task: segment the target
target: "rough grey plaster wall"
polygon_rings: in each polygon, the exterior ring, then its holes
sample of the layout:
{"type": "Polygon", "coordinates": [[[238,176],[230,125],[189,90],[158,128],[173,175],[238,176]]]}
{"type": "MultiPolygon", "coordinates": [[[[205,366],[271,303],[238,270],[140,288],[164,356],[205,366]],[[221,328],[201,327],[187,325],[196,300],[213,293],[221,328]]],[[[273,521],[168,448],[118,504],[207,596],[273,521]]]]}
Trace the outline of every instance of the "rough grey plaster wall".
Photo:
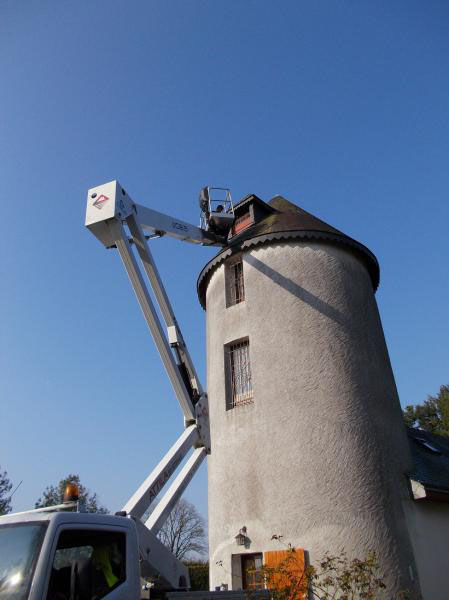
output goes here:
{"type": "Polygon", "coordinates": [[[415,501],[406,503],[404,507],[412,543],[416,559],[423,596],[426,600],[447,600],[449,594],[449,505],[440,502],[415,501]]]}
{"type": "Polygon", "coordinates": [[[312,563],[327,551],[338,552],[344,547],[350,556],[362,557],[370,550],[376,550],[392,593],[412,585],[409,568],[416,572],[402,505],[409,498],[405,475],[411,463],[400,407],[373,290],[365,266],[348,251],[328,244],[293,242],[254,247],[243,254],[246,301],[230,308],[225,307],[225,265],[221,265],[212,276],[207,289],[207,358],[212,447],[209,463],[209,518],[211,589],[225,582],[232,588],[231,555],[243,552],[233,538],[245,524],[251,542],[243,551],[256,552],[281,549],[278,542],[270,540],[273,534],[283,535],[283,540],[308,551],[312,563]],[[255,404],[226,410],[223,345],[249,335],[255,404]]]}

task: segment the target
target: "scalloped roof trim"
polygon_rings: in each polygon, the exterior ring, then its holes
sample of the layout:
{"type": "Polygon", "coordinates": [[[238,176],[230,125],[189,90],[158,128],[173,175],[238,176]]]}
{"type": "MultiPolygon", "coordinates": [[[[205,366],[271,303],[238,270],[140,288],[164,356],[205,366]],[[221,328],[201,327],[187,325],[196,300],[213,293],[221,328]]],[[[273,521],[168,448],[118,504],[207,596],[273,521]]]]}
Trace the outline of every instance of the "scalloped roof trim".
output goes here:
{"type": "Polygon", "coordinates": [[[227,248],[221,252],[208,262],[200,273],[197,282],[197,291],[199,300],[203,309],[206,310],[206,289],[210,278],[215,270],[230,256],[243,249],[262,244],[291,239],[319,239],[338,243],[357,251],[357,255],[363,259],[366,266],[372,282],[374,293],[379,285],[379,267],[378,262],[374,254],[364,245],[343,234],[311,230],[292,230],[287,231],[268,233],[253,237],[239,243],[238,242],[227,248]]]}

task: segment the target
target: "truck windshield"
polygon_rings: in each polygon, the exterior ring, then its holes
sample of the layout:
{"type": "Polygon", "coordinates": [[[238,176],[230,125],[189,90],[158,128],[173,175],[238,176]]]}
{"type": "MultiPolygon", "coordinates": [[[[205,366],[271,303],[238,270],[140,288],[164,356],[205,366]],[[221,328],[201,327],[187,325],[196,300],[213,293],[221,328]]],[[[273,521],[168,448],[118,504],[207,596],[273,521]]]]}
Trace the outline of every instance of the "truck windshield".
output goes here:
{"type": "Polygon", "coordinates": [[[5,600],[26,600],[30,587],[35,567],[45,533],[46,523],[20,523],[22,524],[0,525],[0,599],[5,600]]]}

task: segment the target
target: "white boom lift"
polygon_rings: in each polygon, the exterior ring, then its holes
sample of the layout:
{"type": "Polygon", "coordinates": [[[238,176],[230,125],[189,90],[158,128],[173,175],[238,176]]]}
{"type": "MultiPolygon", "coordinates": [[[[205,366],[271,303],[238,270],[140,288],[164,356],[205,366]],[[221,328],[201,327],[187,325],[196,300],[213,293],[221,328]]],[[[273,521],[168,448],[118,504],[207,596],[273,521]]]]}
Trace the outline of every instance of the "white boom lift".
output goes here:
{"type": "Polygon", "coordinates": [[[126,573],[109,575],[110,591],[100,596],[112,600],[138,600],[141,596],[140,576],[154,577],[160,589],[185,589],[189,587],[188,570],[157,538],[157,534],[205,457],[211,451],[207,395],[202,387],[148,245],[148,239],[167,235],[180,240],[203,245],[224,246],[235,217],[229,189],[204,187],[200,194],[201,227],[197,227],[135,203],[116,180],[88,190],[85,224],[106,248],[117,248],[184,415],[185,430],[121,510],[114,516],[66,511],[77,506],[76,502],[0,517],[0,597],[24,600],[91,600],[94,596],[86,582],[92,587],[92,562],[98,561],[99,548],[107,547],[107,539],[117,555],[126,555],[126,573]],[[28,546],[11,567],[11,559],[2,558],[2,544],[13,544],[15,529],[32,525],[45,524],[39,546],[33,553],[28,546]],[[72,561],[65,567],[55,568],[56,563],[64,564],[64,550],[87,547],[88,531],[93,539],[93,555],[88,559],[72,561]],[[142,517],[192,449],[192,453],[144,524],[142,517]],[[147,282],[152,290],[166,325],[165,333],[152,299],[147,282]],[[126,549],[117,537],[120,531],[126,532],[126,549]],[[146,279],[135,255],[140,259],[146,279]],[[27,584],[22,594],[16,592],[27,584]],[[87,578],[87,565],[91,569],[87,578]],[[219,199],[212,198],[218,192],[219,199]]]}

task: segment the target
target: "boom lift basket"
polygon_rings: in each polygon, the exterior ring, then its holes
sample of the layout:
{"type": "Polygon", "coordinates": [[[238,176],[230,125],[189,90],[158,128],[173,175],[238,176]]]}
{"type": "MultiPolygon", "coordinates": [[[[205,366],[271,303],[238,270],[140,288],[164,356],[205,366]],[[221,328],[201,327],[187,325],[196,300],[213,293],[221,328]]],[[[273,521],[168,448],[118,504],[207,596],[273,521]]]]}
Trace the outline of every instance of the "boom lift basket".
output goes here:
{"type": "Polygon", "coordinates": [[[200,227],[206,231],[210,231],[220,236],[227,237],[228,234],[234,222],[234,209],[230,190],[226,188],[212,187],[208,186],[201,189],[199,197],[199,203],[201,211],[200,227]]]}

